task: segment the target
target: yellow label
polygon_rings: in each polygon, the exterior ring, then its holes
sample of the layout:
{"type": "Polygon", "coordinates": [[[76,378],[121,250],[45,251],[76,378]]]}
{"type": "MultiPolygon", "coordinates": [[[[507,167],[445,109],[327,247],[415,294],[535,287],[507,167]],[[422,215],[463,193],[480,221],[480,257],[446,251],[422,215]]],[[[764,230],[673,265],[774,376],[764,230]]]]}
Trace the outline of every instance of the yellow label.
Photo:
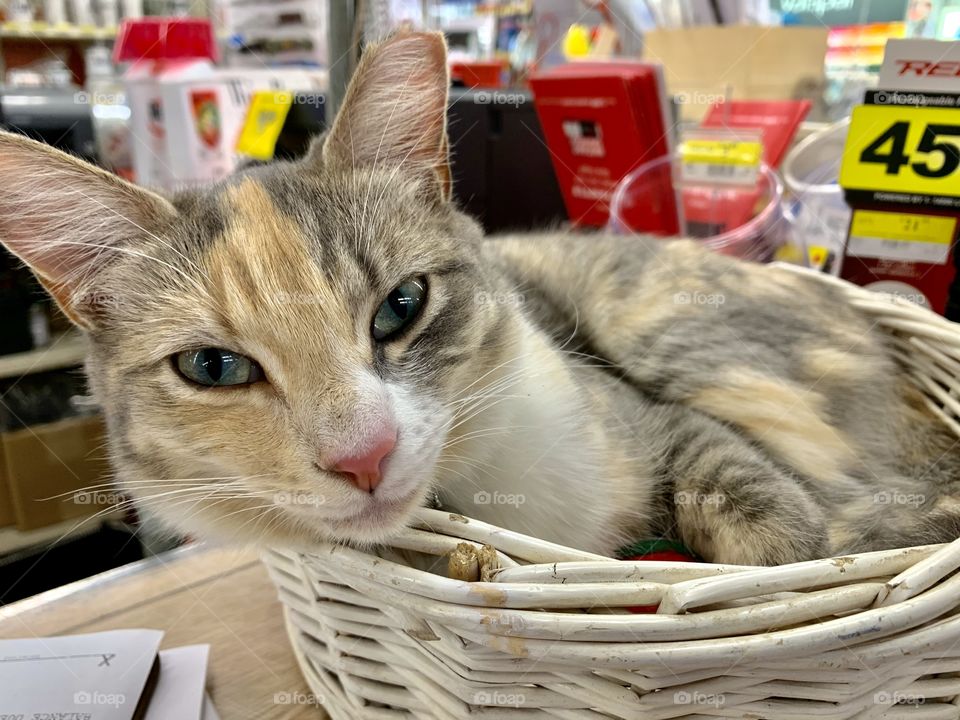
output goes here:
{"type": "Polygon", "coordinates": [[[956,218],[950,217],[879,211],[858,210],[854,212],[846,248],[847,255],[856,257],[871,258],[939,265],[949,263],[950,249],[957,222],[956,218]]]}
{"type": "Polygon", "coordinates": [[[878,211],[856,210],[853,216],[850,232],[850,236],[878,238],[902,242],[931,243],[949,245],[952,241],[957,218],[949,217],[878,211]]]}
{"type": "Polygon", "coordinates": [[[855,190],[880,191],[936,196],[960,196],[960,110],[949,108],[923,108],[864,105],[854,108],[843,157],[839,180],[842,187],[855,190]]]}
{"type": "Polygon", "coordinates": [[[255,159],[268,160],[273,157],[276,144],[292,103],[292,93],[283,91],[269,90],[262,90],[254,92],[236,147],[237,151],[255,159]]]}
{"type": "Polygon", "coordinates": [[[690,139],[681,143],[680,154],[684,163],[698,163],[749,166],[759,166],[762,155],[762,143],[751,141],[733,141],[690,139]]]}
{"type": "Polygon", "coordinates": [[[826,246],[812,245],[808,247],[808,252],[810,263],[814,268],[821,268],[826,263],[830,251],[826,246]]]}

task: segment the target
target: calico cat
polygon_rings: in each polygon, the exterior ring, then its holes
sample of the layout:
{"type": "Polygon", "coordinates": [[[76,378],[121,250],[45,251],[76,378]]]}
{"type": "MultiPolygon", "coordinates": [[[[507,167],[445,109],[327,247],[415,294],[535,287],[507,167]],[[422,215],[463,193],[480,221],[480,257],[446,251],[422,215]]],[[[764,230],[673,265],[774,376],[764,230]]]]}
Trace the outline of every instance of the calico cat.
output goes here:
{"type": "Polygon", "coordinates": [[[36,142],[0,134],[0,237],[37,275],[68,316],[89,335],[88,380],[106,415],[117,482],[143,505],[180,530],[302,545],[330,539],[364,544],[385,541],[435,492],[445,507],[515,530],[607,555],[634,539],[662,536],[680,540],[705,559],[723,563],[774,564],[864,550],[947,541],[960,536],[960,450],[910,386],[881,334],[834,289],[802,275],[711,255],[692,242],[554,233],[489,239],[451,201],[445,123],[448,77],[442,36],[410,32],[367,50],[332,128],[301,161],[248,168],[220,183],[166,199],[36,142]]]}

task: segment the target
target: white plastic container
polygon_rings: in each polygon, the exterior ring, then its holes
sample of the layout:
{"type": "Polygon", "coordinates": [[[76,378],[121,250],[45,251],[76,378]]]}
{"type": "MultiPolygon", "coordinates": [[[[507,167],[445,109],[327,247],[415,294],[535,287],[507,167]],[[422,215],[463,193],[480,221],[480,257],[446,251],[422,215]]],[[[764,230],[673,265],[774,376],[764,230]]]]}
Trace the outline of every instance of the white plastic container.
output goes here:
{"type": "Polygon", "coordinates": [[[199,59],[168,62],[161,66],[151,61],[134,63],[123,77],[127,100],[131,110],[131,128],[133,143],[133,156],[135,179],[141,185],[155,188],[175,189],[176,173],[171,169],[169,147],[177,148],[177,157],[184,157],[185,147],[169,144],[167,96],[171,87],[187,81],[213,77],[214,70],[211,62],[199,59]]]}
{"type": "Polygon", "coordinates": [[[66,5],[65,0],[44,0],[43,4],[44,12],[44,18],[47,23],[52,26],[61,26],[67,23],[66,5]]]}
{"type": "Polygon", "coordinates": [[[122,0],[122,4],[121,6],[123,19],[137,19],[143,16],[143,0],[122,0]]]}
{"type": "Polygon", "coordinates": [[[810,265],[835,275],[839,275],[851,212],[837,181],[849,125],[848,118],[807,137],[790,150],[782,166],[783,177],[789,193],[786,203],[786,215],[792,222],[792,232],[804,240],[810,255],[810,265]]]}
{"type": "Polygon", "coordinates": [[[83,27],[91,27],[95,25],[95,21],[92,3],[88,0],[70,0],[70,14],[72,18],[73,24],[83,27]]]}

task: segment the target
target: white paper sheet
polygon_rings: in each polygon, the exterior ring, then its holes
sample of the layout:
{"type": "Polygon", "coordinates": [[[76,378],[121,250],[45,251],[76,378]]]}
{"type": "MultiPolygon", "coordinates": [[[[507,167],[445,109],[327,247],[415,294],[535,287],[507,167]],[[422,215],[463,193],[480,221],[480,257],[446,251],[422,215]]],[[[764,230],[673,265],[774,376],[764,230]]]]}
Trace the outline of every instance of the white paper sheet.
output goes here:
{"type": "Polygon", "coordinates": [[[160,651],[160,676],[149,705],[144,720],[201,720],[203,714],[209,645],[194,645],[160,651]]]}
{"type": "Polygon", "coordinates": [[[156,630],[133,629],[69,636],[0,640],[0,716],[29,718],[38,717],[75,718],[79,720],[130,720],[135,711],[159,648],[163,633],[156,630]]]}
{"type": "Polygon", "coordinates": [[[202,716],[203,720],[220,720],[220,717],[208,693],[204,695],[204,703],[202,716]]]}

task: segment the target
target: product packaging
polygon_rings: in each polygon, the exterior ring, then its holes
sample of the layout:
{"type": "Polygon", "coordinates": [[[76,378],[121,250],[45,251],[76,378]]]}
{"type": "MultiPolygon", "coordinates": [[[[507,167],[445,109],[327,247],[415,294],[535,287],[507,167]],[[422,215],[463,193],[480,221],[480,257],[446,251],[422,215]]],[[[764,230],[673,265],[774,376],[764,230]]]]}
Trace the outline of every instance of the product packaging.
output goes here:
{"type": "Polygon", "coordinates": [[[141,184],[173,191],[221,179],[235,170],[241,158],[235,148],[253,92],[257,90],[287,91],[294,94],[297,102],[323,104],[327,85],[326,70],[301,68],[251,69],[218,68],[212,64],[217,55],[209,22],[204,20],[151,18],[124,24],[115,54],[117,61],[134,60],[133,64],[124,77],[131,106],[136,179],[141,184]],[[157,47],[146,41],[152,37],[157,47]]]}
{"type": "Polygon", "coordinates": [[[662,69],[654,64],[626,61],[608,63],[581,62],[564,65],[530,77],[537,111],[570,219],[577,225],[601,227],[608,221],[613,193],[622,178],[645,163],[670,154],[672,146],[668,108],[663,89],[662,69]]]}
{"type": "MultiPolygon", "coordinates": [[[[218,56],[211,23],[207,20],[186,18],[150,18],[123,21],[115,44],[113,58],[115,63],[131,63],[123,77],[127,102],[131,111],[130,123],[132,140],[134,175],[137,182],[144,186],[169,189],[175,181],[175,175],[170,165],[167,113],[165,105],[165,89],[193,78],[210,78],[214,71],[212,62],[218,56]]],[[[182,152],[183,146],[173,145],[182,152]]]]}
{"type": "Polygon", "coordinates": [[[960,320],[960,290],[958,286],[956,246],[960,217],[960,43],[910,39],[888,41],[878,90],[866,92],[865,104],[853,109],[839,181],[853,210],[841,277],[868,288],[895,293],[955,320],[960,320]]]}

